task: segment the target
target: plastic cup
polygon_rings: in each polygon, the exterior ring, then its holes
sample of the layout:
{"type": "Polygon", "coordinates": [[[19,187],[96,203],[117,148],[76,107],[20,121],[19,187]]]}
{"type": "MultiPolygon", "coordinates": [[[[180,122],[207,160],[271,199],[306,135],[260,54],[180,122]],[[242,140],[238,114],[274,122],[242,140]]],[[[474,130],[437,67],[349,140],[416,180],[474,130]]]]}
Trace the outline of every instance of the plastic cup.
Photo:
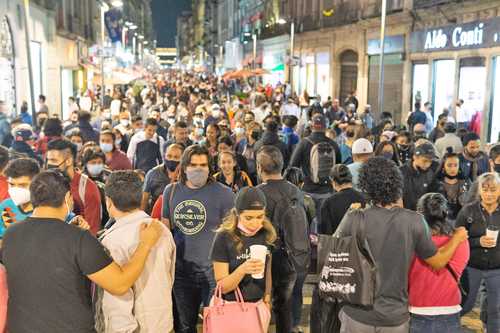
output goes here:
{"type": "MultiPolygon", "coordinates": [[[[267,247],[263,245],[253,245],[251,246],[250,247],[250,255],[251,259],[256,259],[261,261],[265,263],[266,261],[267,251],[267,247]]],[[[264,276],[265,266],[263,270],[261,273],[256,274],[252,274],[253,279],[260,279],[264,278],[264,276]]]]}
{"type": "Polygon", "coordinates": [[[486,235],[487,237],[495,239],[495,245],[496,247],[497,238],[498,240],[499,229],[497,226],[491,225],[487,227],[486,231],[486,235]]]}

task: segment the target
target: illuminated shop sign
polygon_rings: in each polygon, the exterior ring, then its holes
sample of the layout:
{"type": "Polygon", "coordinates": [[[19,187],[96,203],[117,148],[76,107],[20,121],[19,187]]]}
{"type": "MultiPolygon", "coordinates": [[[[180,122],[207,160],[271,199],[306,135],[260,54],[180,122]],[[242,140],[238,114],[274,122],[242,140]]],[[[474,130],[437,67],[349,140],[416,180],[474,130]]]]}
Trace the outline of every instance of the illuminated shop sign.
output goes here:
{"type": "Polygon", "coordinates": [[[410,39],[410,48],[411,52],[428,52],[448,50],[453,50],[481,48],[500,46],[500,17],[492,19],[451,26],[442,27],[418,31],[411,34],[410,39]]]}

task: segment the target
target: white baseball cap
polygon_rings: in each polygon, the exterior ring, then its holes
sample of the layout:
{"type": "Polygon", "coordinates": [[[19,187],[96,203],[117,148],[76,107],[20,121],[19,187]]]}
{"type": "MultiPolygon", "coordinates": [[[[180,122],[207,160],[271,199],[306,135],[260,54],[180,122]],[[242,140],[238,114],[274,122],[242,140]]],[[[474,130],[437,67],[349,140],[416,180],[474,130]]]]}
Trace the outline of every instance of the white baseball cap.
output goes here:
{"type": "Polygon", "coordinates": [[[355,141],[354,142],[352,146],[352,154],[366,154],[373,153],[373,146],[370,141],[364,138],[360,138],[355,141]]]}

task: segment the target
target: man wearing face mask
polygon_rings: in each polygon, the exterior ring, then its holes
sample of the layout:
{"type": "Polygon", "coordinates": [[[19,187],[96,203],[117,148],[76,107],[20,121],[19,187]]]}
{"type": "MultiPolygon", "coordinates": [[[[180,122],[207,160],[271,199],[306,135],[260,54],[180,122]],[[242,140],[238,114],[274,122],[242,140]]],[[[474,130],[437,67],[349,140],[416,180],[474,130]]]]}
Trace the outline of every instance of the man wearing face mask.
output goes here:
{"type": "Polygon", "coordinates": [[[205,119],[204,125],[206,130],[209,124],[218,124],[219,122],[223,117],[223,116],[220,105],[218,104],[212,104],[210,108],[211,111],[209,116],[205,119]]]}
{"type": "Polygon", "coordinates": [[[210,172],[210,162],[209,153],[206,147],[198,145],[194,145],[187,148],[182,155],[180,166],[179,182],[168,185],[164,190],[162,216],[168,224],[172,226],[173,233],[177,248],[176,268],[173,292],[175,305],[174,310],[174,328],[176,333],[196,333],[199,309],[201,304],[208,305],[215,283],[212,264],[208,257],[216,230],[222,219],[233,206],[233,193],[231,189],[217,182],[209,176],[210,172]]]}
{"type": "Polygon", "coordinates": [[[417,201],[425,194],[431,191],[431,186],[434,182],[439,167],[438,163],[434,160],[436,155],[434,147],[431,143],[427,142],[416,147],[413,157],[409,162],[400,167],[400,170],[403,176],[404,185],[403,190],[403,203],[405,208],[413,210],[416,210],[417,201]]]}
{"type": "Polygon", "coordinates": [[[19,158],[9,162],[4,172],[8,183],[8,191],[10,198],[6,199],[0,203],[0,214],[2,214],[2,223],[0,223],[0,238],[2,238],[5,231],[12,223],[22,222],[31,215],[33,208],[30,195],[29,187],[34,176],[35,176],[40,172],[40,168],[38,162],[30,158],[19,158]]]}
{"type": "Polygon", "coordinates": [[[116,135],[110,130],[105,130],[100,133],[100,142],[99,146],[106,157],[106,164],[112,171],[119,170],[128,170],[132,169],[132,165],[126,154],[122,152],[116,144],[116,135]]]}
{"type": "Polygon", "coordinates": [[[46,162],[46,169],[58,169],[71,179],[71,194],[74,200],[74,208],[73,212],[77,215],[81,215],[86,220],[90,227],[90,231],[94,235],[98,232],[101,226],[101,200],[99,190],[96,184],[87,176],[76,170],[75,166],[76,154],[76,146],[67,140],[61,139],[48,142],[48,148],[46,162]]]}
{"type": "Polygon", "coordinates": [[[159,196],[163,194],[165,187],[169,184],[177,181],[178,175],[178,166],[180,162],[182,154],[184,150],[184,146],[174,143],[167,148],[165,154],[163,163],[149,171],[146,175],[144,184],[141,207],[142,210],[149,212],[159,196]]]}
{"type": "Polygon", "coordinates": [[[489,167],[488,155],[481,150],[481,143],[480,138],[477,134],[473,132],[469,132],[464,136],[462,140],[464,148],[463,152],[460,156],[460,168],[463,174],[469,181],[474,182],[480,175],[489,171],[490,165],[489,167]]]}

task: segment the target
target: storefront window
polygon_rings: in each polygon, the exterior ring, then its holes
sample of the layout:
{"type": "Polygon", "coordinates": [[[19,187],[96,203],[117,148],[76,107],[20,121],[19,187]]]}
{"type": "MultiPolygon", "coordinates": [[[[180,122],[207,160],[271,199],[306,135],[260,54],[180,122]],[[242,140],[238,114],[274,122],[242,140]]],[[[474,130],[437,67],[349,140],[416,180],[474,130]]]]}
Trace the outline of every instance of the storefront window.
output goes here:
{"type": "Polygon", "coordinates": [[[493,83],[493,103],[490,115],[490,129],[489,142],[493,143],[500,141],[500,56],[496,56],[494,60],[493,83]]]}
{"type": "MultiPolygon", "coordinates": [[[[486,74],[485,59],[480,57],[475,57],[473,58],[460,59],[460,77],[458,98],[463,100],[464,102],[461,108],[462,114],[460,115],[461,119],[457,119],[457,122],[466,122],[470,128],[480,135],[480,127],[482,112],[483,112],[486,89],[486,74]]],[[[458,113],[456,118],[459,118],[458,113]]]]}
{"type": "Polygon", "coordinates": [[[434,62],[433,102],[434,108],[434,118],[437,118],[438,115],[442,113],[444,109],[450,110],[451,113],[455,86],[455,60],[438,60],[434,62]]]}
{"type": "Polygon", "coordinates": [[[326,101],[331,94],[330,89],[329,79],[330,75],[329,54],[327,53],[318,53],[316,58],[317,68],[317,80],[316,84],[317,90],[317,94],[321,96],[322,101],[326,101]]]}
{"type": "Polygon", "coordinates": [[[15,111],[16,106],[14,64],[14,54],[11,31],[7,17],[0,18],[0,100],[4,101],[8,111],[8,115],[12,115],[15,111]]]}
{"type": "Polygon", "coordinates": [[[418,99],[423,103],[429,101],[429,94],[428,96],[429,88],[429,66],[426,62],[425,64],[413,64],[412,93],[412,106],[418,99]]]}

